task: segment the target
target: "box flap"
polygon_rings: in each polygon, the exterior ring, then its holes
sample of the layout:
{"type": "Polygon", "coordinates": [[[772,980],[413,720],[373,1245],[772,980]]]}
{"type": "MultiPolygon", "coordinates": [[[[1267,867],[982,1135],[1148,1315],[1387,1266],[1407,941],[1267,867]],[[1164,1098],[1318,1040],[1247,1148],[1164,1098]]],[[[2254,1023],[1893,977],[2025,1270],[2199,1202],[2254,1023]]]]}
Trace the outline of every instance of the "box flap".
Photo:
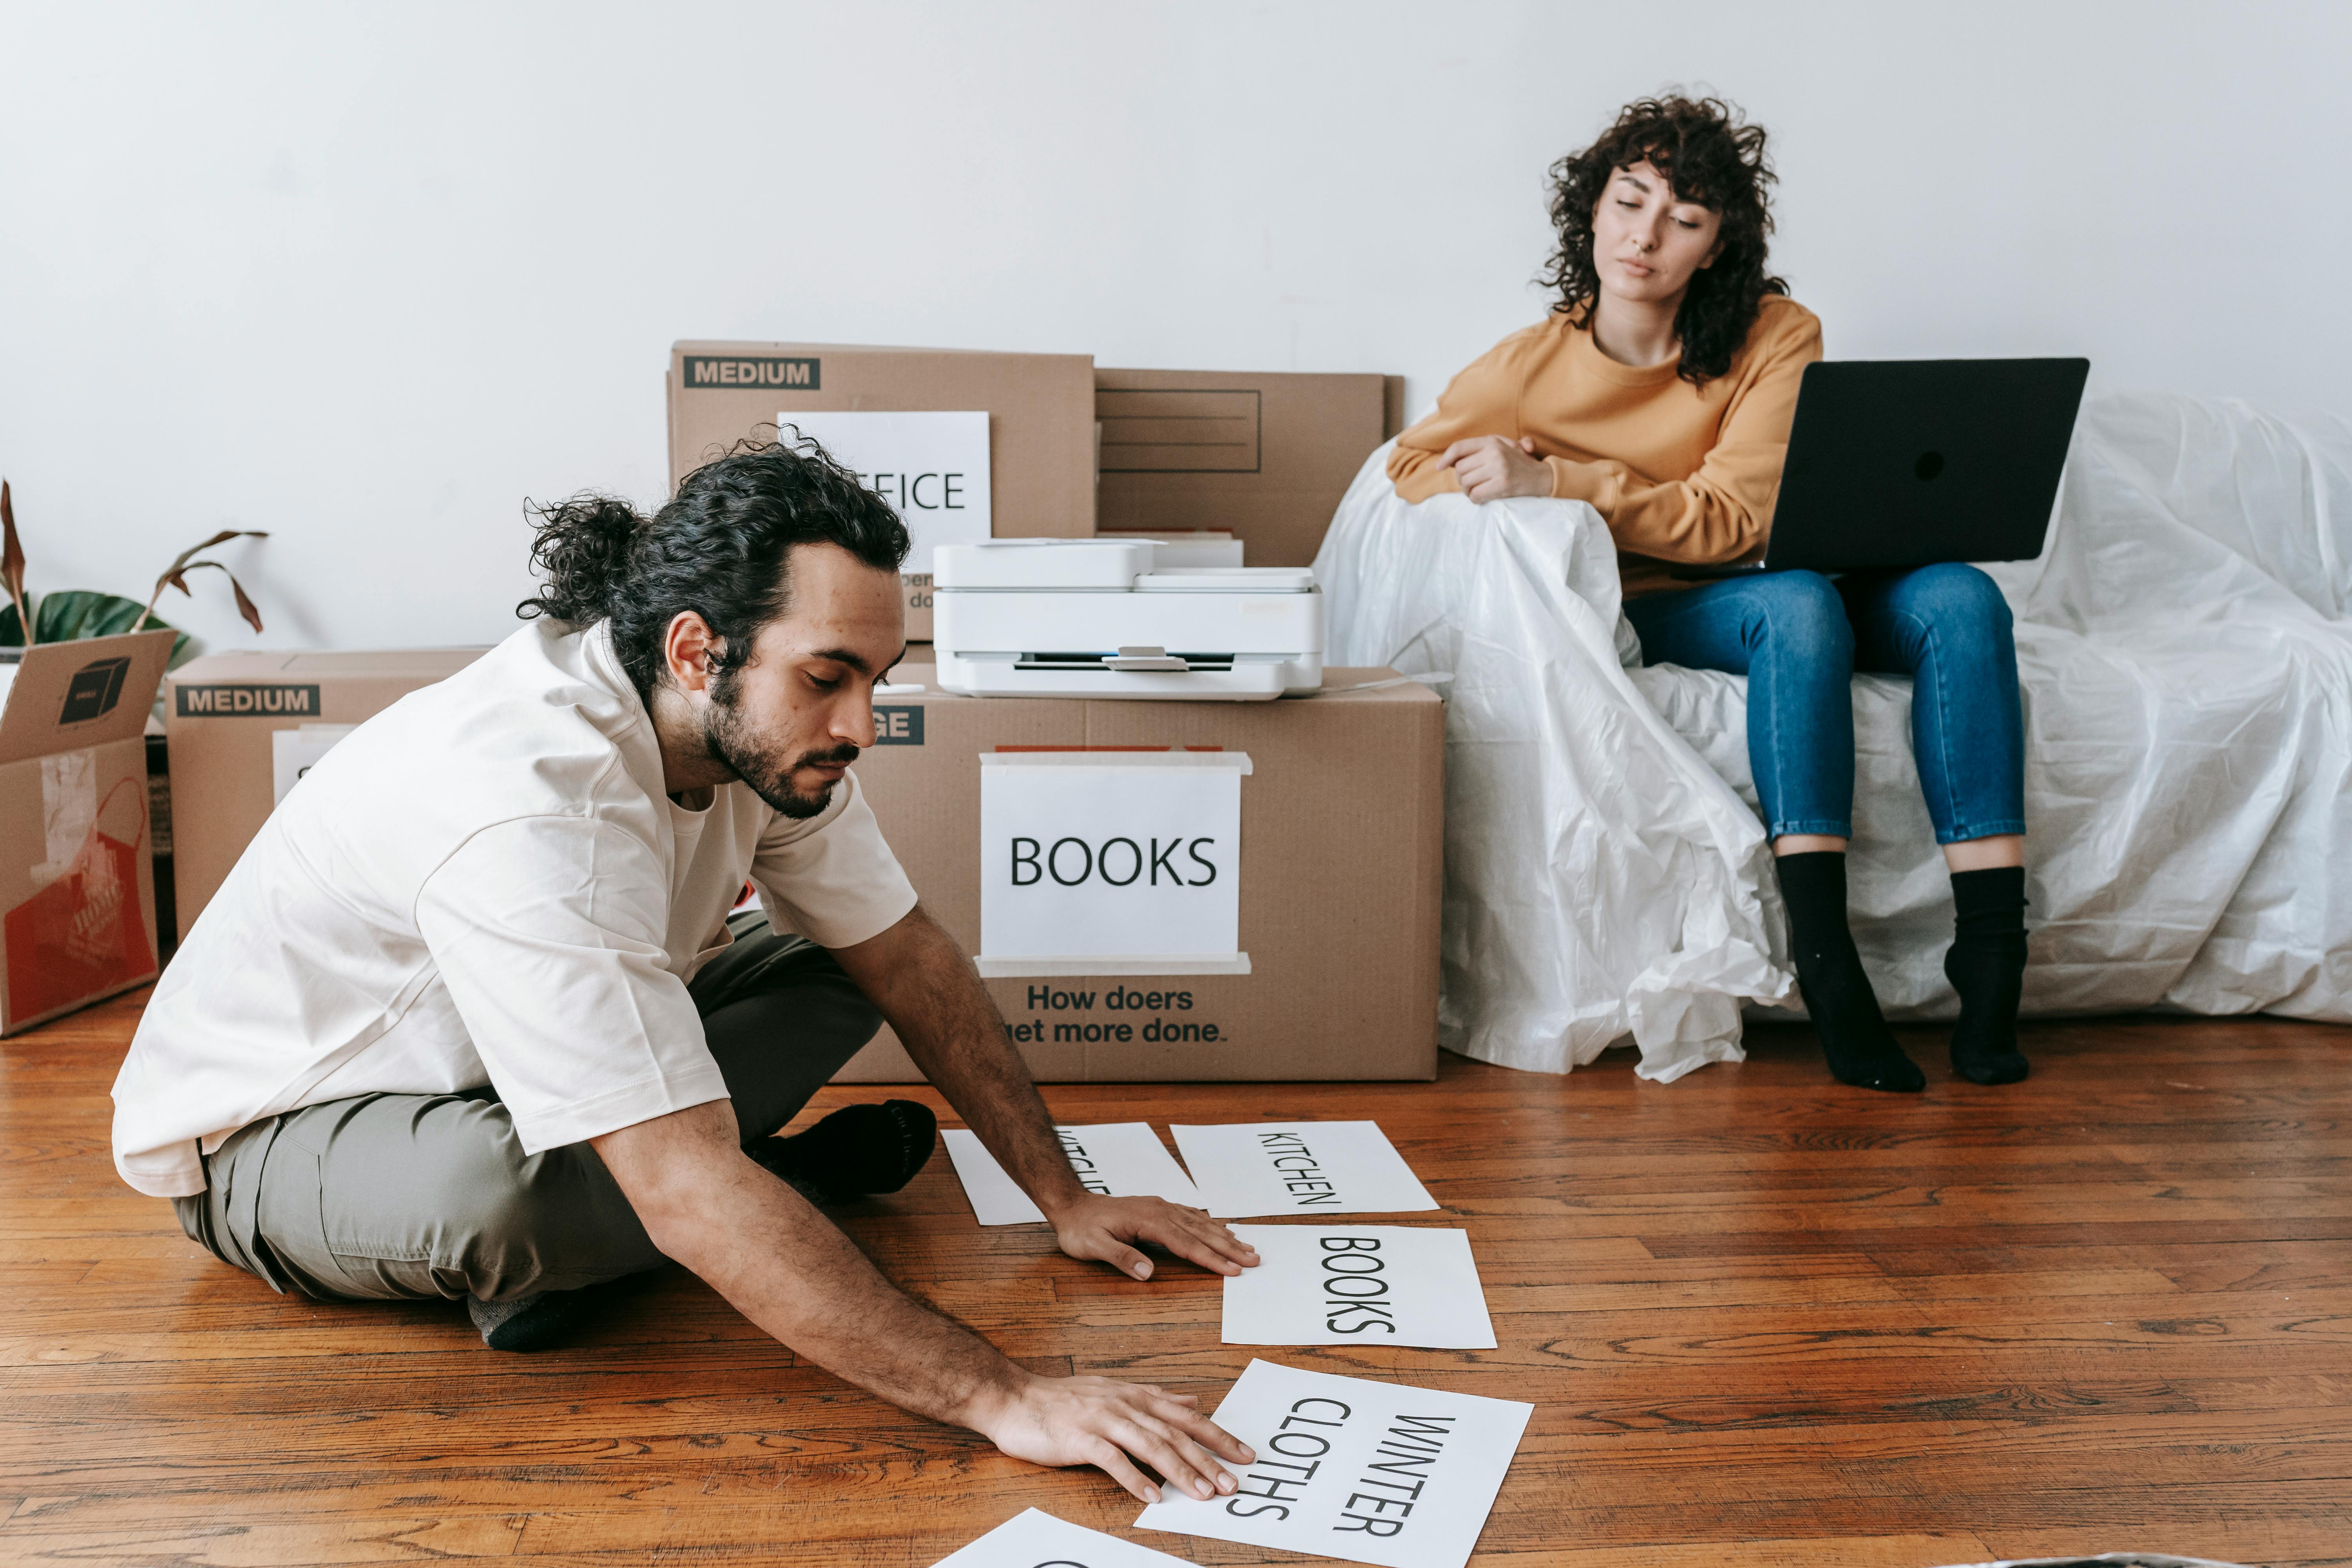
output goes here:
{"type": "Polygon", "coordinates": [[[166,629],[35,646],[24,650],[0,716],[0,764],[138,736],[142,732],[178,633],[166,629]]]}

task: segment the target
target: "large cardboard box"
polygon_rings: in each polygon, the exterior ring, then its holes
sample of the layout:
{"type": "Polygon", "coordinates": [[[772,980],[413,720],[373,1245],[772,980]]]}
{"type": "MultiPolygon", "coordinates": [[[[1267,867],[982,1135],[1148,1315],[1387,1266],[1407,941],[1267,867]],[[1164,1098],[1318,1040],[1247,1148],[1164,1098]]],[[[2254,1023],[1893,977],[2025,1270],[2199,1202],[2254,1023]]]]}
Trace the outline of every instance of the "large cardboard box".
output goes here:
{"type": "MultiPolygon", "coordinates": [[[[1327,692],[1316,698],[1251,703],[964,698],[940,692],[930,667],[903,666],[895,679],[925,688],[877,699],[877,744],[860,758],[856,772],[887,838],[929,910],[971,954],[982,954],[982,854],[1006,848],[982,844],[982,756],[1088,750],[1108,758],[1149,752],[1245,753],[1249,771],[1240,782],[1239,942],[1248,973],[1083,973],[1083,964],[986,981],[1035,1077],[1058,1081],[1430,1079],[1435,1073],[1442,814],[1443,702],[1423,685],[1402,681],[1366,689],[1390,671],[1328,669],[1327,692]]],[[[922,1077],[888,1029],[840,1075],[844,1080],[905,1083],[922,1077]]],[[[1132,829],[1152,851],[1156,820],[1132,829]]]]}
{"type": "MultiPolygon", "coordinates": [[[[998,537],[1087,537],[1095,533],[1095,384],[1091,356],[782,342],[680,342],[675,344],[667,381],[671,483],[745,437],[773,438],[777,421],[797,413],[961,411],[987,413],[992,531],[998,537]]],[[[931,583],[924,572],[907,574],[908,637],[924,642],[931,636],[931,583]]]]}
{"type": "Polygon", "coordinates": [[[1247,565],[1310,566],[1341,497],[1368,455],[1402,427],[1402,378],[1381,375],[1100,369],[1095,373],[1096,416],[1101,429],[1097,532],[1228,530],[1244,542],[1247,565]]]}
{"type": "Polygon", "coordinates": [[[192,660],[169,675],[165,693],[178,929],[184,937],[293,780],[343,733],[405,695],[463,669],[487,649],[463,648],[373,652],[257,652],[217,655],[192,660]]]}
{"type": "Polygon", "coordinates": [[[144,726],[177,634],[165,630],[34,646],[0,671],[7,685],[0,716],[0,1036],[12,1034],[153,978],[159,964],[144,726]]]}

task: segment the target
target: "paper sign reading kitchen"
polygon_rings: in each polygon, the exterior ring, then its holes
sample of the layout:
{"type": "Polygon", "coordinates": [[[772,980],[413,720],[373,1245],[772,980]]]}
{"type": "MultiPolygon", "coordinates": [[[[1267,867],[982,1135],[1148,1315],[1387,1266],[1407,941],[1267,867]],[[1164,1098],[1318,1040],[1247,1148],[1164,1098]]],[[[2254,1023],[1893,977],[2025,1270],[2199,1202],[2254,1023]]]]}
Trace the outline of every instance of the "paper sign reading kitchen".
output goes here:
{"type": "Polygon", "coordinates": [[[1252,769],[1245,752],[1039,752],[982,754],[981,973],[986,976],[1248,973],[1248,956],[1239,952],[1241,781],[1252,769]]]}
{"type": "Polygon", "coordinates": [[[1172,1125],[1171,1130],[1211,1215],[1226,1218],[1296,1214],[1307,1215],[1424,1211],[1439,1207],[1374,1122],[1360,1121],[1194,1126],[1172,1125]]]}
{"type": "MultiPolygon", "coordinates": [[[[1055,1127],[1066,1157],[1086,1191],[1107,1196],[1155,1196],[1196,1208],[1202,1203],[1192,1182],[1145,1122],[1055,1127]]],[[[988,1226],[1043,1222],[1045,1216],[969,1130],[947,1129],[940,1135],[979,1224],[988,1226]]]]}
{"type": "Polygon", "coordinates": [[[929,574],[933,569],[931,552],[936,545],[985,541],[992,531],[989,416],[985,412],[790,411],[778,414],[779,435],[788,439],[787,425],[812,437],[889,503],[908,527],[914,546],[901,570],[908,574],[929,574]]]}
{"type": "Polygon", "coordinates": [[[1241,1468],[1236,1493],[1203,1501],[1166,1491],[1136,1520],[1144,1528],[1279,1548],[1395,1568],[1462,1568],[1475,1545],[1531,1414],[1531,1405],[1308,1372],[1254,1360],[1213,1413],[1213,1420],[1254,1449],[1257,1461],[1241,1468]]]}

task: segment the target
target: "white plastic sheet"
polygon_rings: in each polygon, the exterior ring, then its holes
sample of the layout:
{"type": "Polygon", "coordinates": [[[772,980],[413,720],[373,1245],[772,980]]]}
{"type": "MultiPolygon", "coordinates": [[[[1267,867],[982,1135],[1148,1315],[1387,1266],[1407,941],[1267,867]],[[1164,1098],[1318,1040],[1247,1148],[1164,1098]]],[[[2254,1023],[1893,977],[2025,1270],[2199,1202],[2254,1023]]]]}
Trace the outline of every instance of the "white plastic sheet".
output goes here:
{"type": "MultiPolygon", "coordinates": [[[[1991,569],[2015,611],[2028,723],[2029,914],[2035,934],[2025,1005],[2039,1015],[2168,1005],[2211,1015],[2261,1011],[2352,1022],[2352,426],[2329,416],[2286,418],[2232,405],[2145,394],[2098,399],[2085,407],[2044,558],[1991,569]]],[[[1743,678],[1638,664],[1604,525],[1583,503],[1548,500],[1402,502],[1384,479],[1385,448],[1370,459],[1339,509],[1317,564],[1329,599],[1331,662],[1456,672],[1447,718],[1447,853],[1441,1037],[1449,1048],[1510,1067],[1563,1072],[1630,1037],[1643,1076],[1666,1079],[1738,1053],[1741,1003],[1794,1002],[1746,755],[1743,678]]],[[[1948,1016],[1956,1004],[1939,969],[1950,930],[1950,897],[1908,750],[1908,681],[1868,676],[1855,681],[1859,785],[1850,880],[1858,942],[1892,1016],[1948,1016]]]]}

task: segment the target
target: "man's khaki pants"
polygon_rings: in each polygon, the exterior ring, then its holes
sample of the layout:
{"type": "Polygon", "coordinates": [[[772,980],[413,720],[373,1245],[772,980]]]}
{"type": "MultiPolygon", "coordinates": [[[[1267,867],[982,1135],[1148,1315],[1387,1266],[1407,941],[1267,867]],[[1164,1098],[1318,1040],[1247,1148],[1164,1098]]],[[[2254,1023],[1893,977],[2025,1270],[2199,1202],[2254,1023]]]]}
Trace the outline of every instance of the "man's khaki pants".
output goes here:
{"type": "MultiPolygon", "coordinates": [[[[488,1301],[593,1285],[665,1263],[597,1153],[585,1142],[526,1155],[494,1088],[457,1094],[373,1094],[311,1106],[246,1126],[206,1159],[207,1192],[173,1201],[185,1232],[220,1257],[276,1288],[330,1300],[476,1297],[488,1301]]],[[[736,942],[702,969],[690,986],[746,1143],[776,1132],[878,1029],[880,1016],[823,948],[769,931],[764,916],[753,910],[730,921],[736,942]]]]}

